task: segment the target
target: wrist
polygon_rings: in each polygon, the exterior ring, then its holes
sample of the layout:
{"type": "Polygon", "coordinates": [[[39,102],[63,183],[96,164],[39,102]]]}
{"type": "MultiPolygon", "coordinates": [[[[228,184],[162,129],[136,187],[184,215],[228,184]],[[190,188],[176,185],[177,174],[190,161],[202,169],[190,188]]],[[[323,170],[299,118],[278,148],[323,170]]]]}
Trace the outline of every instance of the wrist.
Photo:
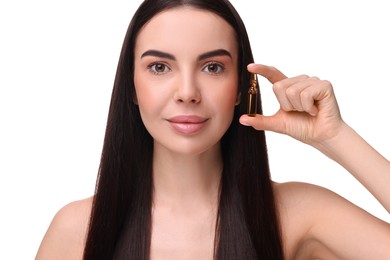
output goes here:
{"type": "Polygon", "coordinates": [[[346,152],[345,149],[350,149],[354,141],[358,137],[359,137],[357,133],[347,124],[341,119],[339,126],[330,133],[329,132],[327,137],[313,143],[312,146],[329,157],[333,159],[337,158],[341,154],[346,152]]]}

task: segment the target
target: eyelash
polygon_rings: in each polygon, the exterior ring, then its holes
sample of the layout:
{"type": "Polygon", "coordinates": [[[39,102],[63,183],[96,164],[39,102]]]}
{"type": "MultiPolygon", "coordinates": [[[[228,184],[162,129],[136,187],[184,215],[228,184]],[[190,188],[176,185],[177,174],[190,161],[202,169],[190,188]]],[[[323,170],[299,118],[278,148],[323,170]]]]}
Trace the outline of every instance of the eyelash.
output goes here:
{"type": "MultiPolygon", "coordinates": [[[[208,62],[201,70],[211,74],[216,75],[223,73],[225,69],[225,67],[221,64],[217,62],[208,62]],[[206,71],[206,69],[209,69],[209,66],[217,66],[218,71],[216,72],[206,71]]],[[[164,74],[172,70],[165,64],[160,62],[156,62],[148,65],[147,68],[150,72],[156,75],[159,75],[164,74]],[[155,66],[164,66],[164,71],[162,72],[157,72],[155,66]]]]}
{"type": "Polygon", "coordinates": [[[156,75],[160,75],[172,70],[165,64],[160,62],[156,62],[154,63],[153,63],[147,66],[147,69],[152,73],[156,75]],[[154,67],[158,65],[160,65],[164,66],[164,71],[163,72],[158,72],[154,67]],[[169,71],[165,71],[167,68],[168,70],[169,71]]]}
{"type": "Polygon", "coordinates": [[[216,75],[221,74],[223,71],[224,73],[225,67],[223,65],[217,62],[208,62],[210,63],[206,64],[202,70],[203,71],[208,68],[209,68],[210,65],[214,65],[218,67],[218,71],[216,72],[212,72],[208,71],[208,73],[216,75]]]}

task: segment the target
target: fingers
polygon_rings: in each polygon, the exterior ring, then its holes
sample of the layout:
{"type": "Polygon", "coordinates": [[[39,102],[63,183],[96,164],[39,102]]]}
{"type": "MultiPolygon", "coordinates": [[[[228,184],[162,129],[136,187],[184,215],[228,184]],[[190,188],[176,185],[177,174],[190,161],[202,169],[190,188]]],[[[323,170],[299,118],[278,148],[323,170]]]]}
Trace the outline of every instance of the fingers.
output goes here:
{"type": "Polygon", "coordinates": [[[341,118],[331,83],[325,80],[321,80],[316,77],[311,77],[304,75],[288,78],[276,68],[258,64],[252,64],[248,65],[248,72],[259,74],[269,80],[273,85],[273,90],[280,104],[280,108],[273,116],[256,115],[254,118],[247,115],[240,116],[240,123],[246,126],[250,126],[258,130],[266,130],[289,135],[306,143],[313,142],[317,139],[323,138],[332,127],[335,123],[339,122],[341,118]]]}
{"type": "Polygon", "coordinates": [[[273,85],[273,90],[280,104],[281,109],[287,112],[294,111],[305,112],[313,116],[317,115],[318,111],[317,102],[324,98],[327,92],[332,90],[331,84],[327,81],[323,81],[316,77],[310,77],[306,75],[302,75],[290,78],[288,78],[281,72],[277,69],[273,67],[260,64],[249,64],[248,67],[249,72],[258,74],[268,79],[273,85]]]}
{"type": "Polygon", "coordinates": [[[284,74],[274,67],[264,65],[260,64],[256,64],[252,63],[247,66],[248,71],[252,73],[258,74],[266,78],[273,84],[279,81],[287,78],[284,74]]]}
{"type": "Polygon", "coordinates": [[[282,109],[287,112],[292,111],[306,112],[314,117],[317,114],[318,110],[315,104],[317,100],[318,94],[317,92],[320,90],[321,81],[316,77],[310,77],[306,75],[301,75],[296,77],[285,79],[281,81],[277,82],[273,85],[273,89],[282,109]]]}
{"type": "Polygon", "coordinates": [[[247,126],[251,126],[257,130],[264,130],[282,133],[284,128],[284,124],[283,120],[280,120],[277,115],[271,116],[256,115],[255,117],[250,116],[246,115],[242,115],[239,120],[241,124],[247,126]]]}

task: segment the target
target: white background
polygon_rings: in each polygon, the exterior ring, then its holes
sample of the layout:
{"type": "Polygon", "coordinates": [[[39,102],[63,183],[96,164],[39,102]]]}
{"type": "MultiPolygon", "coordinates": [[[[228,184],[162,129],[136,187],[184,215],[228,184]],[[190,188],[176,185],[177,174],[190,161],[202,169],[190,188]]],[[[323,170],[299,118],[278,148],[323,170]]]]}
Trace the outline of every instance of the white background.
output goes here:
{"type": "MultiPolygon", "coordinates": [[[[133,13],[141,1],[97,1],[87,0],[49,1],[39,0],[33,1],[0,1],[0,239],[0,259],[33,259],[43,236],[54,214],[63,206],[69,202],[90,196],[93,192],[99,161],[113,81],[124,35],[133,13]]],[[[330,80],[334,87],[344,119],[371,144],[386,157],[390,157],[390,145],[388,115],[390,111],[388,103],[390,48],[389,33],[390,15],[385,1],[252,1],[233,0],[246,25],[251,39],[256,62],[276,66],[288,76],[307,74],[330,80]]],[[[267,132],[272,175],[276,181],[303,181],[322,185],[340,194],[375,215],[387,221],[390,217],[371,195],[342,168],[312,148],[287,137],[267,132]]],[[[260,80],[265,114],[273,114],[278,107],[270,86],[266,81],[260,80]]]]}

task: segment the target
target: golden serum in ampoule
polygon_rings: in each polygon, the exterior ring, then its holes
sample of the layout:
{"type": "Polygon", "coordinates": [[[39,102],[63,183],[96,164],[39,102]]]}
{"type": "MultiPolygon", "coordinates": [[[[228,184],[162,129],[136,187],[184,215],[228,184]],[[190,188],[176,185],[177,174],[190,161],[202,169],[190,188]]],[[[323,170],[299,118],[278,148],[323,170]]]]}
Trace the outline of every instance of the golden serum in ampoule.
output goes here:
{"type": "Polygon", "coordinates": [[[256,74],[251,74],[251,84],[248,91],[248,107],[247,114],[250,116],[254,116],[257,114],[258,98],[259,92],[257,86],[257,78],[256,74]]]}

